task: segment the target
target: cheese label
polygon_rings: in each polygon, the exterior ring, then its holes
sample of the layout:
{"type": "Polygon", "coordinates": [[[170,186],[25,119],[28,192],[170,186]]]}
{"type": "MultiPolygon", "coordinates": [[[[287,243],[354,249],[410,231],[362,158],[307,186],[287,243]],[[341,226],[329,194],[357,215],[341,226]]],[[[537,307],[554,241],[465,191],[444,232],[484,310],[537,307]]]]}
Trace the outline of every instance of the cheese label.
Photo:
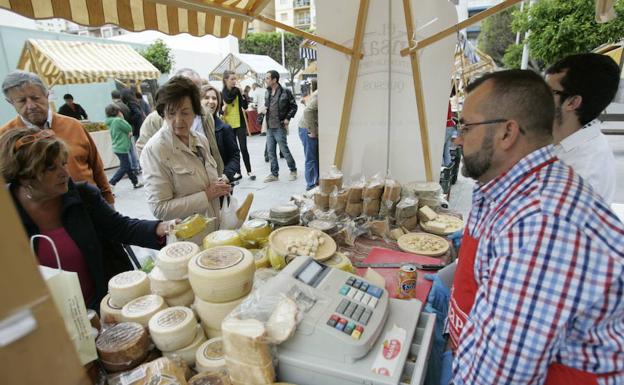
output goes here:
{"type": "Polygon", "coordinates": [[[203,351],[203,356],[208,359],[213,360],[218,360],[223,359],[224,355],[223,348],[223,344],[221,339],[213,342],[206,345],[203,351]]]}
{"type": "Polygon", "coordinates": [[[164,328],[171,328],[176,326],[182,323],[187,319],[188,315],[185,311],[178,309],[172,309],[161,314],[157,320],[157,325],[164,328]]]}
{"type": "Polygon", "coordinates": [[[191,254],[195,251],[193,245],[188,243],[174,243],[171,247],[167,248],[166,252],[165,252],[167,256],[173,259],[184,259],[188,258],[190,254],[191,254]]]}
{"type": "Polygon", "coordinates": [[[106,330],[97,340],[97,345],[100,350],[118,349],[125,345],[130,344],[140,339],[144,329],[141,325],[134,323],[120,323],[106,330]]]}
{"type": "Polygon", "coordinates": [[[127,306],[127,310],[132,313],[141,313],[147,310],[149,310],[160,306],[161,302],[159,297],[154,295],[147,295],[130,302],[127,306]]]}
{"type": "Polygon", "coordinates": [[[124,286],[132,284],[141,280],[145,274],[144,272],[136,270],[132,271],[129,271],[121,273],[112,278],[113,284],[120,286],[124,286]]]}
{"type": "Polygon", "coordinates": [[[243,252],[234,248],[216,248],[205,251],[201,257],[196,260],[197,265],[204,269],[215,270],[227,269],[240,263],[244,258],[243,252]]]}

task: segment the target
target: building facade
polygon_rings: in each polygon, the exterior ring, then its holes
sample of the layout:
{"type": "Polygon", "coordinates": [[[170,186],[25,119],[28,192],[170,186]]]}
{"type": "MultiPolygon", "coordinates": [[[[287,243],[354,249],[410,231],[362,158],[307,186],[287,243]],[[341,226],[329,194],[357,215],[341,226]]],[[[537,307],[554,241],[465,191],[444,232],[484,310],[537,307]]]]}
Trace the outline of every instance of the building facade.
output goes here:
{"type": "MultiPolygon", "coordinates": [[[[458,19],[460,22],[499,3],[503,0],[457,0],[452,2],[456,4],[458,15],[458,19]]],[[[479,23],[466,28],[466,36],[469,41],[476,44],[477,39],[481,29],[480,23],[479,23]]]]}
{"type": "Polygon", "coordinates": [[[279,22],[302,30],[313,31],[316,29],[316,16],[314,0],[275,0],[275,20],[279,22]]]}

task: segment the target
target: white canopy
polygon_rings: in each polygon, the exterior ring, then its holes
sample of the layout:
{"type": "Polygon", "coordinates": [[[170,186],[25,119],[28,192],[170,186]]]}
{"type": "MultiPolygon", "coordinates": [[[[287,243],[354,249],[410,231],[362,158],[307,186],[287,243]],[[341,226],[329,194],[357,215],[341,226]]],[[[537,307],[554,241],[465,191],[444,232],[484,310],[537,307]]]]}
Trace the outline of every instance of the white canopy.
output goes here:
{"type": "Polygon", "coordinates": [[[224,71],[229,70],[234,71],[238,76],[242,77],[248,75],[262,81],[267,71],[276,70],[280,75],[280,79],[289,79],[289,71],[280,64],[267,55],[243,54],[234,54],[230,53],[209,73],[209,80],[220,80],[224,71]]]}

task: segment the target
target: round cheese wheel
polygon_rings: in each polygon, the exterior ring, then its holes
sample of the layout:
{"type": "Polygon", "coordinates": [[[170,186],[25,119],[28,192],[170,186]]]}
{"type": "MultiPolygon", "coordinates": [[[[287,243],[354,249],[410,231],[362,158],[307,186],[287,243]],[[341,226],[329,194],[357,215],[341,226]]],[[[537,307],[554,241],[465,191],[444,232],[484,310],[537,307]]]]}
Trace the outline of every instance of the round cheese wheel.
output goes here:
{"type": "Polygon", "coordinates": [[[254,256],[255,264],[256,269],[265,268],[267,268],[271,266],[270,261],[268,255],[268,247],[266,247],[262,249],[256,249],[250,250],[254,256]]]}
{"type": "Polygon", "coordinates": [[[214,329],[207,327],[203,322],[201,325],[208,339],[217,338],[222,336],[222,333],[220,329],[214,329]]]}
{"type": "Polygon", "coordinates": [[[144,327],[147,327],[151,317],[159,311],[165,309],[167,305],[162,297],[154,294],[143,296],[133,300],[124,305],[121,311],[121,317],[124,322],[136,322],[140,324],[144,327]]]}
{"type": "Polygon", "coordinates": [[[195,337],[197,323],[193,311],[187,307],[177,306],[162,310],[154,315],[150,320],[148,324],[151,337],[157,348],[162,351],[173,351],[189,345],[195,337]]]}
{"type": "Polygon", "coordinates": [[[233,246],[242,247],[243,243],[237,231],[231,230],[218,230],[211,233],[206,236],[203,241],[203,248],[208,249],[219,246],[233,246]]]}
{"type": "Polygon", "coordinates": [[[189,290],[181,294],[171,297],[165,297],[164,299],[169,306],[190,306],[193,302],[195,295],[192,289],[189,290]]]}
{"type": "Polygon", "coordinates": [[[188,380],[188,385],[230,385],[231,383],[229,376],[226,372],[216,372],[211,371],[199,373],[188,380]]]}
{"type": "Polygon", "coordinates": [[[200,251],[199,246],[194,243],[182,241],[170,244],[161,249],[157,255],[156,264],[160,269],[166,278],[173,280],[181,280],[186,278],[188,261],[196,254],[200,251]]]}
{"type": "Polygon", "coordinates": [[[157,265],[152,270],[148,275],[150,282],[151,293],[166,297],[170,297],[179,295],[189,290],[190,290],[190,284],[187,279],[177,280],[171,280],[165,277],[162,271],[157,265]]]}
{"type": "Polygon", "coordinates": [[[335,253],[331,258],[323,262],[325,265],[351,273],[355,273],[355,270],[350,260],[344,254],[340,253],[335,253]]]}
{"type": "Polygon", "coordinates": [[[131,322],[122,322],[107,329],[96,339],[96,348],[101,361],[106,369],[113,372],[117,371],[130,370],[141,364],[148,354],[149,340],[147,333],[144,327],[137,323],[131,322]]]}
{"type": "Polygon", "coordinates": [[[122,318],[121,314],[122,308],[118,307],[111,303],[110,294],[107,294],[102,300],[100,304],[100,318],[103,324],[114,324],[122,322],[122,318]]]}
{"type": "Polygon", "coordinates": [[[168,352],[163,352],[163,356],[169,358],[177,356],[183,360],[191,367],[195,365],[196,357],[196,352],[203,343],[207,340],[204,332],[201,326],[198,324],[196,327],[196,335],[191,344],[180,349],[168,352]]]}
{"type": "Polygon", "coordinates": [[[194,307],[201,321],[202,326],[210,328],[208,329],[220,330],[223,319],[237,306],[246,298],[246,296],[232,301],[220,303],[213,303],[205,301],[198,297],[195,298],[194,307]]]}
{"type": "Polygon", "coordinates": [[[267,243],[269,234],[271,233],[271,228],[269,222],[265,220],[259,219],[253,219],[244,223],[241,227],[239,233],[241,238],[244,242],[253,246],[259,246],[267,243]]]}
{"type": "Polygon", "coordinates": [[[223,371],[226,369],[225,364],[225,358],[224,354],[223,341],[221,337],[213,338],[203,343],[196,352],[196,371],[200,373],[205,372],[214,372],[223,371]]]}
{"type": "Polygon", "coordinates": [[[218,246],[201,252],[189,261],[189,280],[196,296],[205,301],[216,303],[229,302],[247,295],[252,290],[253,278],[255,268],[254,257],[248,250],[231,246],[218,246]]]}
{"type": "Polygon", "coordinates": [[[133,270],[118,274],[109,280],[108,287],[110,296],[111,304],[117,307],[122,307],[133,299],[149,294],[150,290],[149,281],[145,272],[138,270],[133,270]]]}

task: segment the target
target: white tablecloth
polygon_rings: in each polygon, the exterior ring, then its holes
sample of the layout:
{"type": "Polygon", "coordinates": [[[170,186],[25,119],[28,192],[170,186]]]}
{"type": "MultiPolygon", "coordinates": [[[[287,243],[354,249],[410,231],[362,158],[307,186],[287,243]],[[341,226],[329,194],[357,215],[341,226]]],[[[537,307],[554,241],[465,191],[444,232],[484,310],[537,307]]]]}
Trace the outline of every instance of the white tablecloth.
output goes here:
{"type": "Polygon", "coordinates": [[[94,141],[98,150],[100,156],[104,165],[104,169],[114,168],[119,166],[119,160],[113,152],[112,148],[112,144],[110,134],[108,130],[92,132],[90,134],[94,141]]]}

